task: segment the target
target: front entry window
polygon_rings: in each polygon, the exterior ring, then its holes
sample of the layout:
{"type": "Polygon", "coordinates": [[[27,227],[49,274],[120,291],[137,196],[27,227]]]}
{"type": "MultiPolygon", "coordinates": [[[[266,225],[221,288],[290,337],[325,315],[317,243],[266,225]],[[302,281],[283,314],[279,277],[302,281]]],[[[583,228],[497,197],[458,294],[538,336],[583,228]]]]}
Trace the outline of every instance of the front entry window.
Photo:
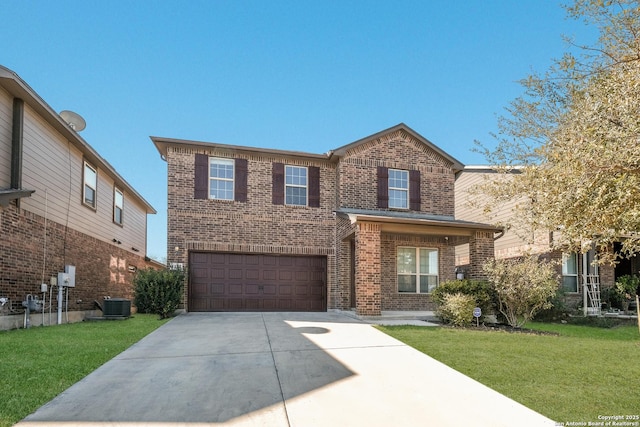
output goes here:
{"type": "Polygon", "coordinates": [[[397,251],[397,269],[398,293],[430,293],[438,286],[438,249],[404,247],[399,247],[397,251]]]}

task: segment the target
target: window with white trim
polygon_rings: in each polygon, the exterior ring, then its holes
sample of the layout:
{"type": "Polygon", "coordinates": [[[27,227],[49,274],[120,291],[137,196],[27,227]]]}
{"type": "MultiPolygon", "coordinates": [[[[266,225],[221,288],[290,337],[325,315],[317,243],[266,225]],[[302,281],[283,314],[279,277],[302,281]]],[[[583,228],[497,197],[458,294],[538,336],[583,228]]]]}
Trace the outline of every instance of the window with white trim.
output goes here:
{"type": "Polygon", "coordinates": [[[209,159],[209,198],[223,200],[234,200],[234,165],[235,163],[233,159],[212,158],[209,159]]]}
{"type": "Polygon", "coordinates": [[[574,293],[578,293],[578,270],[577,253],[564,253],[562,257],[562,284],[564,292],[574,293]]]}
{"type": "Polygon", "coordinates": [[[124,195],[122,191],[116,187],[114,187],[114,210],[113,219],[114,223],[121,225],[123,224],[124,197],[124,195]]]}
{"type": "Polygon", "coordinates": [[[308,194],[308,172],[307,167],[304,167],[285,165],[285,204],[290,205],[307,206],[308,194]]]}
{"type": "Polygon", "coordinates": [[[397,271],[398,293],[430,293],[438,286],[438,249],[407,247],[397,247],[397,271]]]}
{"type": "Polygon", "coordinates": [[[97,169],[85,161],[84,163],[83,180],[83,204],[84,204],[96,210],[97,205],[96,201],[97,191],[97,169]]]}
{"type": "Polygon", "coordinates": [[[409,172],[405,170],[389,169],[388,172],[388,182],[389,204],[389,208],[409,209],[408,203],[409,199],[409,172]]]}

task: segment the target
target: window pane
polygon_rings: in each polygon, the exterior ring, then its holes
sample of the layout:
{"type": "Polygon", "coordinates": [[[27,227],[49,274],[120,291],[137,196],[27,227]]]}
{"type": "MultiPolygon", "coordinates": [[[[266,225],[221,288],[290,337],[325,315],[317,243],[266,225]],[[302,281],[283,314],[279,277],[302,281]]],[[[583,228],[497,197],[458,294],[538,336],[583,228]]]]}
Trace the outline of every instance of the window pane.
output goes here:
{"type": "Polygon", "coordinates": [[[397,248],[397,274],[414,274],[417,272],[416,253],[416,248],[397,248]]]}
{"type": "Polygon", "coordinates": [[[407,199],[408,201],[408,196],[407,191],[399,190],[389,190],[389,208],[407,208],[408,206],[407,199]]]}
{"type": "Polygon", "coordinates": [[[285,203],[288,205],[294,205],[307,206],[307,195],[305,187],[286,187],[286,198],[285,203]]]}
{"type": "Polygon", "coordinates": [[[212,178],[233,179],[234,175],[234,160],[215,159],[211,159],[210,168],[210,177],[212,178]]]}
{"type": "Polygon", "coordinates": [[[578,292],[578,282],[577,284],[578,279],[577,276],[563,276],[562,279],[563,290],[566,292],[574,292],[572,293],[578,292]]]}
{"type": "Polygon", "coordinates": [[[569,274],[577,274],[577,254],[572,253],[570,254],[563,254],[562,271],[562,275],[569,274]]]}
{"type": "Polygon", "coordinates": [[[84,198],[84,202],[89,205],[94,206],[95,206],[95,192],[92,188],[87,185],[85,185],[84,198]]]}
{"type": "Polygon", "coordinates": [[[389,188],[402,189],[408,189],[408,171],[401,170],[389,169],[389,188]]]}
{"type": "Polygon", "coordinates": [[[285,181],[286,185],[305,186],[307,185],[307,167],[285,166],[285,181]]]}
{"type": "Polygon", "coordinates": [[[85,164],[84,174],[84,178],[85,184],[93,188],[94,190],[96,187],[96,174],[95,170],[90,167],[89,165],[85,164]]]}
{"type": "Polygon", "coordinates": [[[411,293],[416,293],[416,276],[412,275],[398,275],[398,292],[411,293]]]}
{"type": "Polygon", "coordinates": [[[115,216],[114,221],[118,224],[122,224],[122,209],[118,208],[116,208],[115,211],[115,216]]]}
{"type": "Polygon", "coordinates": [[[420,252],[420,273],[425,274],[438,275],[438,254],[437,250],[421,249],[420,252]]]}
{"type": "Polygon", "coordinates": [[[438,283],[438,279],[437,276],[434,276],[430,275],[428,276],[421,276],[420,279],[420,293],[429,293],[436,289],[438,283]]]}
{"type": "Polygon", "coordinates": [[[210,189],[210,198],[214,199],[233,200],[234,192],[233,181],[211,180],[210,189]]]}

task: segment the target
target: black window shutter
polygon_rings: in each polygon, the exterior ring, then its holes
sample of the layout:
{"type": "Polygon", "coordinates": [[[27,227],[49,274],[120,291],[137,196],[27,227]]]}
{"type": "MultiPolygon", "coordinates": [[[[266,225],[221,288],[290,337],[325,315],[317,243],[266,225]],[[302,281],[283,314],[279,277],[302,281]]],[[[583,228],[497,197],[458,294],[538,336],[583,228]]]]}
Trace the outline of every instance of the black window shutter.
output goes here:
{"type": "Polygon", "coordinates": [[[208,199],[208,191],[209,169],[209,156],[202,154],[195,154],[194,173],[195,171],[194,188],[194,199],[208,199]]]}
{"type": "Polygon", "coordinates": [[[309,195],[308,204],[309,207],[320,207],[320,171],[319,167],[311,166],[308,167],[309,179],[309,184],[308,191],[309,195]]]}
{"type": "Polygon", "coordinates": [[[388,194],[388,168],[380,166],[378,166],[377,171],[377,202],[378,208],[388,208],[389,195],[388,194]]]}
{"type": "Polygon", "coordinates": [[[284,163],[273,163],[272,168],[272,203],[275,205],[284,205],[284,188],[285,184],[284,169],[284,163]]]}
{"type": "Polygon", "coordinates": [[[248,163],[247,159],[235,159],[235,169],[234,174],[235,182],[234,195],[234,199],[239,202],[247,202],[247,185],[248,167],[248,163]]]}
{"type": "Polygon", "coordinates": [[[420,179],[420,171],[416,170],[409,170],[409,203],[410,209],[416,211],[420,211],[421,207],[421,202],[420,179]]]}

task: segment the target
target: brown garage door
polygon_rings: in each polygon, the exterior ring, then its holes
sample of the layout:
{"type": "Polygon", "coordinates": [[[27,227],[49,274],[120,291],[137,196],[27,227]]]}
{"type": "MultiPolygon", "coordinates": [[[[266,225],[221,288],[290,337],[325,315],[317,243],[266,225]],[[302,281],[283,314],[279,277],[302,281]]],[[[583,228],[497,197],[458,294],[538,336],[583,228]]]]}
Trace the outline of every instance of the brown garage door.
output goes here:
{"type": "Polygon", "coordinates": [[[257,254],[211,253],[190,253],[190,282],[188,292],[188,311],[326,311],[326,258],[319,256],[285,256],[257,254]]]}

